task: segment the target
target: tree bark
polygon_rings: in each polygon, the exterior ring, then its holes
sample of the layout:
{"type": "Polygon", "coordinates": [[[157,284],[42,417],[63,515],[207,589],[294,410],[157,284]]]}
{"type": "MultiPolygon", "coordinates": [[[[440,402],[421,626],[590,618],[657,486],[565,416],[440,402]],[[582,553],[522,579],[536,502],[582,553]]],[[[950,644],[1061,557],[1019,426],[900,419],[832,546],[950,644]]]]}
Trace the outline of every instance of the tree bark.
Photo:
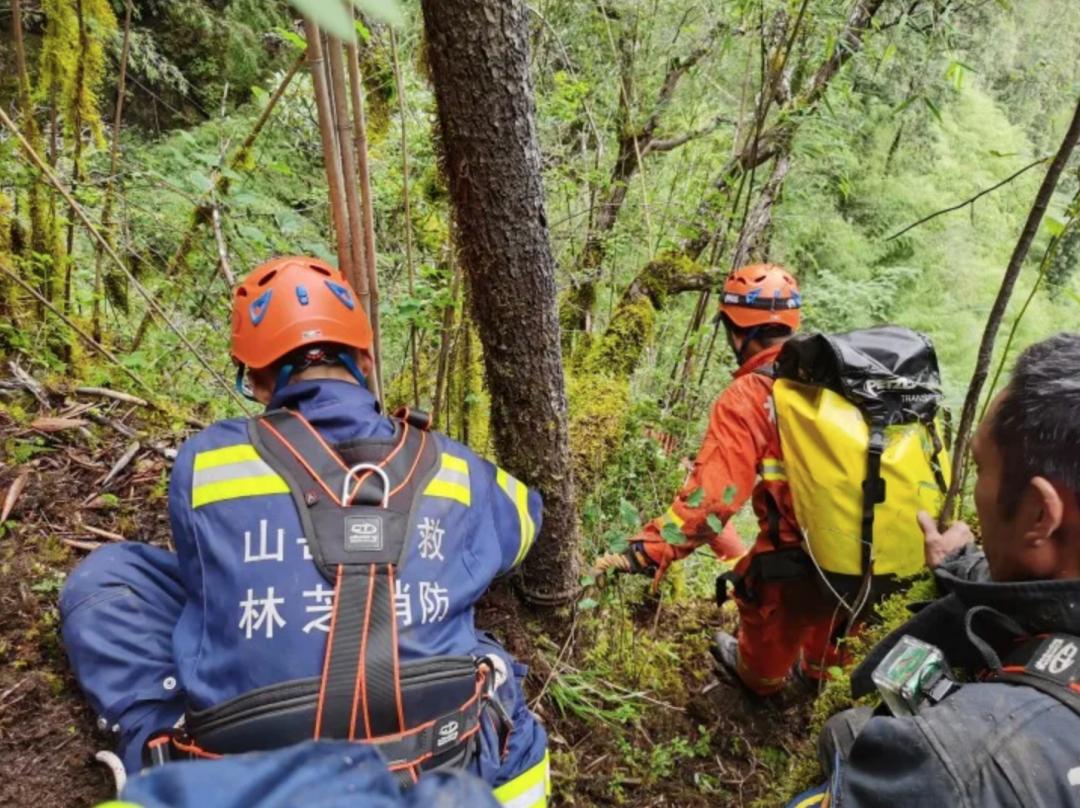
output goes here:
{"type": "Polygon", "coordinates": [[[975,368],[966,396],[955,440],[952,478],[947,497],[942,509],[941,522],[946,522],[951,518],[964,475],[970,436],[974,423],[976,411],[989,370],[997,334],[1021,269],[1060,177],[1080,138],[1080,102],[1079,100],[1071,123],[1040,187],[1005,272],[1002,283],[988,318],[977,356],[975,368]]]}
{"type": "Polygon", "coordinates": [[[422,0],[431,74],[437,100],[442,149],[453,203],[461,258],[469,287],[469,297],[482,344],[486,378],[491,397],[491,421],[496,457],[508,471],[541,491],[545,501],[543,529],[526,561],[520,588],[527,601],[552,605],[568,601],[577,588],[577,528],[574,487],[568,449],[567,410],[556,307],[555,265],[549,242],[529,60],[528,27],[522,0],[422,0]]]}

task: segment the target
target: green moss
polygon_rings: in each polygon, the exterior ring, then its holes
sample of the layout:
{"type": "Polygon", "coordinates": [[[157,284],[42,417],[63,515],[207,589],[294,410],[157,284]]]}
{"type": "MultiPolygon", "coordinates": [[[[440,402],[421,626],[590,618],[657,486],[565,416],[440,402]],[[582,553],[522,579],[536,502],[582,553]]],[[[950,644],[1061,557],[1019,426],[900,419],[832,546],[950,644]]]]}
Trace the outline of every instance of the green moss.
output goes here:
{"type": "Polygon", "coordinates": [[[569,428],[571,451],[577,483],[581,491],[590,491],[595,484],[623,433],[629,407],[630,387],[628,378],[615,378],[599,374],[583,374],[568,378],[568,400],[571,417],[569,428]]]}

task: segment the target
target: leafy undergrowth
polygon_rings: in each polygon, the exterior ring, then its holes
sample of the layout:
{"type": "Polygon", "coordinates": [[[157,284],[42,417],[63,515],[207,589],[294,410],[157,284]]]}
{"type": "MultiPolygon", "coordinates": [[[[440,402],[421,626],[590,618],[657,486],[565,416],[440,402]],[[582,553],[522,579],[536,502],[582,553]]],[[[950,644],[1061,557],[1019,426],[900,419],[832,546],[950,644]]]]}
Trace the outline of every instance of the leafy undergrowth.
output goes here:
{"type": "Polygon", "coordinates": [[[707,645],[719,625],[732,629],[735,615],[730,606],[721,611],[706,599],[657,599],[641,592],[638,582],[619,581],[615,598],[604,597],[605,605],[570,618],[518,622],[508,614],[502,592],[486,600],[478,618],[508,640],[512,650],[530,663],[529,693],[532,706],[546,724],[549,733],[556,804],[575,806],[749,806],[777,780],[787,777],[793,751],[809,726],[812,697],[795,685],[773,699],[761,700],[715,679],[707,645]]]}

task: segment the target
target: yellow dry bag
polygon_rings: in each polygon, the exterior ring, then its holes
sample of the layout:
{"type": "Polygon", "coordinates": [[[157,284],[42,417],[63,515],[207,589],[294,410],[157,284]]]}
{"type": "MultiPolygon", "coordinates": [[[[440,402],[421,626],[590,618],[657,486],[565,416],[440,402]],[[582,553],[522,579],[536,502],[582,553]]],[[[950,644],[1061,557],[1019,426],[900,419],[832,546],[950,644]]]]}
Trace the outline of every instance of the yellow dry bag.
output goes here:
{"type": "Polygon", "coordinates": [[[928,337],[893,325],[835,335],[815,334],[795,337],[786,344],[776,364],[773,396],[787,477],[806,550],[822,573],[834,583],[913,574],[924,565],[924,539],[915,519],[918,509],[937,515],[942,507],[949,470],[948,454],[940,437],[940,380],[936,356],[928,337]]]}

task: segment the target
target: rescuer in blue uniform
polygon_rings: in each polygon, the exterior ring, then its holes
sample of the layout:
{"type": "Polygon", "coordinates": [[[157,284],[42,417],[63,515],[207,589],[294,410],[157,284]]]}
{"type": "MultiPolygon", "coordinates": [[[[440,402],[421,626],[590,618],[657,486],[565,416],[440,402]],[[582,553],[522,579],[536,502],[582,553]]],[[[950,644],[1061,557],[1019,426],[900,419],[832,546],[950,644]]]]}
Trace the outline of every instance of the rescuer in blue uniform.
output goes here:
{"type": "Polygon", "coordinates": [[[218,421],[183,444],[175,464],[168,494],[176,554],[137,542],[99,548],[72,572],[61,596],[62,636],[75,674],[102,722],[119,735],[119,751],[129,772],[147,758],[203,757],[282,746],[308,738],[346,738],[375,744],[400,777],[416,779],[426,768],[465,767],[491,784],[499,801],[521,807],[545,805],[548,777],[545,732],[526,706],[520,684],[526,669],[473,623],[473,605],[495,578],[510,571],[524,559],[541,525],[541,497],[508,474],[442,434],[429,432],[422,413],[385,418],[364,380],[372,371],[372,328],[343,276],[320,260],[294,257],[271,260],[250,273],[234,294],[232,344],[238,382],[268,408],[265,416],[218,421]]]}

